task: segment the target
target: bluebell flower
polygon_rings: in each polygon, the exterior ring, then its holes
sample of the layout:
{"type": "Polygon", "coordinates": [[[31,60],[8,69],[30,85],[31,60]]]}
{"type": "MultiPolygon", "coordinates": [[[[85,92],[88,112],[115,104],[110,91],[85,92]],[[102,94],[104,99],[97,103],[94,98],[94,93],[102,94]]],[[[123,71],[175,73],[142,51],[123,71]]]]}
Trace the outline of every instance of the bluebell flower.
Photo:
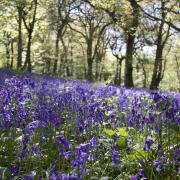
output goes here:
{"type": "Polygon", "coordinates": [[[140,163],[143,168],[145,165],[145,159],[141,159],[140,163]]]}
{"type": "Polygon", "coordinates": [[[70,180],[82,180],[82,178],[80,177],[81,176],[76,173],[72,173],[70,176],[70,180]]]}
{"type": "Polygon", "coordinates": [[[80,151],[86,153],[87,151],[87,144],[80,144],[79,147],[80,151]]]}
{"type": "Polygon", "coordinates": [[[63,135],[58,135],[57,137],[56,135],[56,140],[64,146],[62,147],[68,150],[70,149],[70,143],[66,140],[65,139],[63,135]]]}
{"type": "Polygon", "coordinates": [[[180,161],[180,148],[179,148],[175,150],[174,151],[174,164],[178,164],[180,161]]]}
{"type": "Polygon", "coordinates": [[[159,160],[154,160],[153,162],[154,166],[158,166],[160,164],[159,160]]]}
{"type": "Polygon", "coordinates": [[[97,138],[96,137],[92,137],[89,142],[90,148],[98,147],[96,146],[98,145],[97,138]]]}
{"type": "Polygon", "coordinates": [[[71,163],[72,167],[82,169],[80,170],[85,171],[86,162],[88,161],[87,144],[81,144],[75,148],[75,158],[71,163]]]}
{"type": "Polygon", "coordinates": [[[139,124],[139,122],[141,114],[138,112],[136,112],[134,116],[135,119],[137,124],[139,124]]]}
{"type": "Polygon", "coordinates": [[[90,153],[88,159],[89,161],[93,161],[94,159],[94,157],[92,153],[90,153]]]}
{"type": "Polygon", "coordinates": [[[69,174],[61,173],[59,176],[60,179],[63,180],[70,180],[70,178],[69,174]]]}
{"type": "Polygon", "coordinates": [[[83,164],[87,162],[86,161],[88,156],[88,154],[84,152],[81,152],[79,157],[78,157],[80,162],[83,164]]]}
{"type": "Polygon", "coordinates": [[[158,165],[156,168],[157,172],[161,172],[162,168],[161,169],[161,165],[158,165]]]}
{"type": "Polygon", "coordinates": [[[154,159],[153,164],[156,168],[157,171],[160,172],[162,170],[161,163],[159,160],[155,160],[154,159]]]}
{"type": "Polygon", "coordinates": [[[136,174],[135,176],[131,176],[130,179],[131,180],[140,180],[140,179],[136,174]]]}
{"type": "Polygon", "coordinates": [[[112,146],[111,149],[111,158],[113,162],[115,167],[117,167],[119,164],[120,160],[119,156],[119,152],[115,150],[115,146],[112,146]]]}
{"type": "Polygon", "coordinates": [[[11,173],[13,176],[17,176],[19,172],[19,167],[17,165],[13,165],[11,168],[11,173]]]}
{"type": "Polygon", "coordinates": [[[23,161],[25,160],[25,156],[24,152],[21,152],[20,156],[20,160],[23,161]]]}
{"type": "Polygon", "coordinates": [[[33,171],[29,173],[24,175],[22,178],[22,180],[34,180],[34,178],[36,174],[36,173],[37,172],[33,171]]]}
{"type": "Polygon", "coordinates": [[[33,149],[35,154],[39,156],[42,156],[43,155],[39,148],[39,145],[37,144],[33,144],[33,149]]]}
{"type": "Polygon", "coordinates": [[[147,124],[149,119],[147,118],[149,117],[144,116],[146,117],[143,117],[142,121],[141,124],[142,122],[142,127],[145,127],[143,126],[147,124]]]}
{"type": "Polygon", "coordinates": [[[145,142],[145,144],[143,150],[143,151],[147,151],[150,150],[151,147],[154,143],[155,142],[151,139],[147,139],[145,142]]]}
{"type": "Polygon", "coordinates": [[[54,161],[52,168],[51,167],[48,171],[49,176],[51,180],[58,180],[59,176],[58,169],[58,161],[56,161],[58,160],[54,161]]]}
{"type": "Polygon", "coordinates": [[[114,142],[115,142],[121,137],[119,135],[115,134],[114,133],[113,137],[112,137],[114,142]]]}
{"type": "Polygon", "coordinates": [[[128,119],[127,122],[129,127],[132,127],[133,125],[133,121],[132,117],[128,117],[130,118],[126,118],[128,119]]]}
{"type": "Polygon", "coordinates": [[[23,146],[27,145],[30,139],[30,136],[29,135],[25,135],[25,136],[22,140],[23,146]]]}
{"type": "Polygon", "coordinates": [[[64,153],[64,157],[68,160],[70,160],[71,154],[73,154],[69,151],[68,151],[64,153]]]}
{"type": "Polygon", "coordinates": [[[31,122],[25,127],[25,131],[30,134],[31,134],[35,131],[34,130],[38,128],[40,123],[37,119],[36,121],[31,122]]]}
{"type": "Polygon", "coordinates": [[[80,161],[79,163],[78,159],[73,160],[71,162],[71,166],[74,168],[78,168],[80,165],[80,161]]]}
{"type": "Polygon", "coordinates": [[[83,121],[80,121],[78,125],[78,129],[81,133],[82,132],[85,130],[85,125],[83,121]]]}
{"type": "Polygon", "coordinates": [[[139,176],[144,177],[144,169],[139,169],[138,174],[139,176]]]}
{"type": "Polygon", "coordinates": [[[156,102],[160,101],[162,97],[161,96],[159,93],[155,92],[152,92],[154,93],[151,93],[154,101],[156,102]]]}
{"type": "Polygon", "coordinates": [[[60,180],[60,176],[59,173],[55,172],[51,174],[49,178],[49,180],[60,180]]]}

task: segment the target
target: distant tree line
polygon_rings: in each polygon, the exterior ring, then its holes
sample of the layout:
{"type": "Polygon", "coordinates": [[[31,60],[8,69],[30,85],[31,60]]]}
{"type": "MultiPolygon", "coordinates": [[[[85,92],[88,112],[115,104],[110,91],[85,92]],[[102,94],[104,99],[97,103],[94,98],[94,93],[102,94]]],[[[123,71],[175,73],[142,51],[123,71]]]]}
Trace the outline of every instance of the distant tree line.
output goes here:
{"type": "Polygon", "coordinates": [[[138,85],[152,89],[158,89],[163,78],[170,60],[168,59],[173,59],[173,62],[179,87],[180,85],[180,60],[178,50],[180,42],[178,22],[180,21],[179,2],[175,0],[114,0],[110,1],[102,0],[6,0],[2,0],[0,4],[0,22],[1,26],[0,35],[0,49],[4,49],[1,59],[4,59],[4,66],[20,70],[32,72],[32,71],[56,75],[63,77],[70,77],[86,79],[89,81],[106,81],[111,78],[111,82],[117,85],[123,85],[127,87],[133,87],[138,85]],[[135,81],[141,76],[139,83],[135,81]],[[111,61],[113,56],[116,61],[111,61]]]}

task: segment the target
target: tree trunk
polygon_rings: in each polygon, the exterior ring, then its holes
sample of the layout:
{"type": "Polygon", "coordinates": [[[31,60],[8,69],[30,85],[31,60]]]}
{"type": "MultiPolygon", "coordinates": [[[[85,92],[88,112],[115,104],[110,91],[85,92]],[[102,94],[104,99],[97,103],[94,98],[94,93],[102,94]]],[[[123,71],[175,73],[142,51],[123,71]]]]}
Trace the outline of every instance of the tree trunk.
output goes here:
{"type": "Polygon", "coordinates": [[[13,68],[14,60],[14,39],[12,39],[11,44],[11,62],[10,67],[13,68]]]}
{"type": "Polygon", "coordinates": [[[116,73],[114,81],[114,84],[119,85],[121,85],[121,78],[122,64],[122,59],[118,57],[116,57],[117,59],[116,73]]]}
{"type": "Polygon", "coordinates": [[[88,58],[88,68],[87,77],[88,81],[91,81],[89,82],[93,81],[93,77],[92,66],[93,65],[92,60],[91,58],[88,58]]]}
{"type": "MultiPolygon", "coordinates": [[[[153,73],[151,81],[150,88],[151,89],[155,90],[158,89],[159,84],[160,84],[161,79],[162,81],[164,71],[163,70],[163,52],[164,46],[169,36],[169,28],[166,34],[166,36],[164,40],[163,39],[163,30],[165,22],[163,21],[161,21],[159,28],[157,40],[157,45],[155,61],[154,66],[153,73]]],[[[162,2],[161,11],[162,15],[162,19],[165,20],[166,14],[165,16],[165,11],[164,6],[165,8],[165,2],[162,2]]]]}
{"type": "Polygon", "coordinates": [[[134,47],[135,35],[130,33],[128,33],[127,38],[128,38],[127,41],[126,53],[125,66],[125,74],[124,85],[127,87],[132,87],[134,86],[133,79],[133,59],[134,47]]]}
{"type": "Polygon", "coordinates": [[[31,45],[32,35],[32,31],[29,31],[28,34],[28,42],[27,47],[26,58],[24,66],[23,70],[24,69],[28,68],[27,69],[27,71],[30,72],[32,71],[31,54],[31,45]]]}
{"type": "Polygon", "coordinates": [[[96,62],[96,66],[95,75],[95,79],[97,82],[99,75],[99,57],[97,55],[96,62]]]}
{"type": "MultiPolygon", "coordinates": [[[[27,46],[26,59],[24,64],[23,69],[26,69],[27,67],[28,72],[31,72],[32,70],[31,55],[31,47],[32,33],[33,33],[36,20],[37,7],[38,3],[37,0],[35,0],[31,2],[35,3],[34,4],[34,10],[33,14],[32,21],[27,24],[26,17],[27,16],[22,16],[22,19],[23,21],[28,34],[28,41],[27,46]]],[[[27,11],[25,14],[27,13],[28,15],[27,11]]]]}
{"type": "Polygon", "coordinates": [[[151,82],[150,89],[154,89],[154,90],[158,89],[159,84],[161,80],[162,74],[162,68],[163,56],[162,58],[163,54],[163,48],[159,43],[157,46],[156,52],[156,56],[154,66],[152,78],[151,82]]]}
{"type": "Polygon", "coordinates": [[[132,21],[130,26],[127,30],[127,41],[125,63],[125,74],[124,85],[127,87],[132,87],[134,86],[133,79],[133,55],[134,51],[135,35],[137,29],[139,25],[139,8],[136,1],[134,0],[129,0],[130,3],[133,11],[132,14],[132,21]]]}
{"type": "Polygon", "coordinates": [[[89,39],[87,42],[87,66],[88,64],[87,77],[88,81],[93,81],[93,69],[92,71],[93,66],[92,51],[92,39],[89,39]]]}
{"type": "Polygon", "coordinates": [[[178,89],[180,92],[180,66],[178,62],[178,58],[175,54],[175,58],[177,70],[176,70],[178,81],[179,86],[178,89]]]}
{"type": "Polygon", "coordinates": [[[70,76],[73,76],[74,63],[73,60],[73,46],[71,46],[71,50],[70,55],[71,55],[70,64],[70,76]]]}
{"type": "Polygon", "coordinates": [[[121,78],[122,64],[122,60],[119,60],[119,72],[118,81],[118,85],[121,85],[121,78]]]}
{"type": "Polygon", "coordinates": [[[11,33],[7,32],[8,31],[4,31],[4,35],[5,41],[4,43],[6,52],[6,67],[9,68],[10,66],[10,51],[11,37],[11,33]]]}
{"type": "Polygon", "coordinates": [[[114,83],[115,85],[119,85],[118,76],[119,78],[119,65],[118,58],[115,60],[117,60],[116,67],[116,73],[115,71],[116,75],[115,73],[114,83]]]}
{"type": "Polygon", "coordinates": [[[17,63],[17,69],[21,68],[22,66],[22,12],[21,8],[18,8],[18,48],[17,63]]]}
{"type": "Polygon", "coordinates": [[[10,66],[10,50],[8,44],[6,47],[6,63],[8,65],[6,65],[8,69],[10,66]]]}
{"type": "Polygon", "coordinates": [[[55,57],[54,61],[53,74],[56,74],[57,72],[57,68],[59,57],[59,44],[60,34],[58,31],[56,38],[55,51],[55,57]]]}
{"type": "Polygon", "coordinates": [[[100,73],[99,77],[99,81],[102,81],[103,77],[104,69],[104,64],[102,64],[100,71],[99,75],[100,73]]]}
{"type": "Polygon", "coordinates": [[[143,76],[144,76],[143,83],[143,88],[146,88],[147,86],[147,76],[146,67],[145,69],[143,62],[142,64],[143,76]]]}
{"type": "Polygon", "coordinates": [[[68,66],[68,59],[67,58],[68,54],[67,56],[68,50],[67,52],[67,47],[64,41],[63,36],[60,36],[60,40],[63,48],[62,59],[61,57],[60,68],[60,74],[65,76],[66,74],[67,76],[69,75],[65,73],[68,71],[66,71],[68,66]]]}

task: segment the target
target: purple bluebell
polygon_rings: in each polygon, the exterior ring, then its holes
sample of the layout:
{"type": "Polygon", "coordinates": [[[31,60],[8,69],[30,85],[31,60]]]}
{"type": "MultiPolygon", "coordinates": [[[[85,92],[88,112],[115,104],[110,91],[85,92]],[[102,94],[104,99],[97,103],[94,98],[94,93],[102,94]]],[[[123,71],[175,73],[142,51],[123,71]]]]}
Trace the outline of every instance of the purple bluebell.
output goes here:
{"type": "Polygon", "coordinates": [[[131,176],[130,179],[131,180],[140,180],[140,179],[136,174],[135,176],[131,176]]]}
{"type": "Polygon", "coordinates": [[[162,168],[161,169],[161,165],[158,165],[156,168],[157,172],[161,172],[162,168]]]}
{"type": "Polygon", "coordinates": [[[72,173],[70,176],[70,180],[82,180],[82,177],[76,173],[72,173]]]}
{"type": "Polygon", "coordinates": [[[78,159],[73,160],[71,162],[71,166],[74,168],[78,168],[80,165],[80,161],[79,163],[78,159]]]}
{"type": "Polygon", "coordinates": [[[70,160],[72,154],[71,151],[68,151],[64,153],[64,157],[68,160],[70,160]]]}
{"type": "Polygon", "coordinates": [[[11,173],[13,176],[17,176],[19,172],[19,166],[17,165],[12,165],[11,169],[11,173]]]}
{"type": "Polygon", "coordinates": [[[116,147],[114,146],[112,146],[111,149],[111,158],[113,162],[115,167],[117,167],[119,165],[120,161],[119,153],[120,152],[116,151],[116,147]]]}
{"type": "Polygon", "coordinates": [[[152,92],[151,94],[153,98],[153,99],[156,103],[162,99],[160,98],[162,98],[160,94],[156,92],[152,92]]]}
{"type": "Polygon", "coordinates": [[[180,148],[176,149],[174,151],[174,161],[173,159],[174,163],[175,164],[176,164],[180,162],[180,148]]]}
{"type": "Polygon", "coordinates": [[[145,144],[143,150],[143,151],[147,151],[150,150],[151,147],[154,143],[155,142],[151,139],[147,139],[145,142],[145,144]]]}
{"type": "Polygon", "coordinates": [[[89,144],[90,148],[94,148],[97,147],[98,143],[97,138],[96,137],[92,137],[89,141],[89,144]]]}
{"type": "Polygon", "coordinates": [[[156,169],[159,173],[162,169],[161,166],[161,162],[159,160],[155,160],[154,159],[153,164],[156,168],[156,169]]]}
{"type": "Polygon", "coordinates": [[[92,153],[90,153],[88,157],[88,158],[89,161],[93,161],[94,159],[94,157],[92,153]]]}
{"type": "Polygon", "coordinates": [[[23,175],[22,180],[33,180],[36,174],[33,170],[32,172],[31,172],[27,174],[23,175]]]}
{"type": "Polygon", "coordinates": [[[34,131],[35,130],[39,127],[40,122],[37,120],[32,122],[31,122],[25,127],[25,131],[30,134],[32,134],[34,131]]]}
{"type": "Polygon", "coordinates": [[[63,135],[58,135],[57,137],[56,135],[56,140],[63,145],[64,148],[68,150],[70,149],[70,143],[66,140],[65,139],[63,135]]]}
{"type": "Polygon", "coordinates": [[[144,169],[139,169],[138,174],[140,177],[144,177],[144,169]]]}
{"type": "Polygon", "coordinates": [[[39,148],[39,144],[33,144],[33,149],[35,154],[39,156],[42,156],[43,155],[39,148]]]}
{"type": "Polygon", "coordinates": [[[29,135],[25,135],[23,139],[22,138],[22,142],[23,146],[27,145],[30,139],[30,136],[29,135]]]}
{"type": "Polygon", "coordinates": [[[60,179],[63,180],[70,180],[70,178],[69,174],[63,173],[60,174],[60,179]]]}
{"type": "Polygon", "coordinates": [[[56,172],[55,172],[51,174],[49,178],[49,180],[60,180],[60,174],[56,172]]]}

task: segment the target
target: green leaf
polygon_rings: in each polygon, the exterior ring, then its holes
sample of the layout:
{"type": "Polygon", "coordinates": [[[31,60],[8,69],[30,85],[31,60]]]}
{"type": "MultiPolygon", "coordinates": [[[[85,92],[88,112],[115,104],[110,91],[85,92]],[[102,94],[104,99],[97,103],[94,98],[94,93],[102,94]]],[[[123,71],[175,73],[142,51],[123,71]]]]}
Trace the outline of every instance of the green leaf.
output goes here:
{"type": "Polygon", "coordinates": [[[117,145],[121,148],[126,148],[127,146],[127,138],[123,137],[120,137],[117,141],[117,145]]]}
{"type": "Polygon", "coordinates": [[[137,149],[135,153],[135,154],[137,157],[141,157],[145,158],[147,154],[146,152],[141,149],[137,149]]]}
{"type": "Polygon", "coordinates": [[[115,131],[114,131],[110,129],[104,129],[104,131],[107,135],[112,136],[115,134],[115,131]]]}
{"type": "Polygon", "coordinates": [[[119,128],[117,134],[121,136],[126,137],[128,136],[128,131],[127,133],[126,127],[121,127],[123,128],[119,128]]]}

